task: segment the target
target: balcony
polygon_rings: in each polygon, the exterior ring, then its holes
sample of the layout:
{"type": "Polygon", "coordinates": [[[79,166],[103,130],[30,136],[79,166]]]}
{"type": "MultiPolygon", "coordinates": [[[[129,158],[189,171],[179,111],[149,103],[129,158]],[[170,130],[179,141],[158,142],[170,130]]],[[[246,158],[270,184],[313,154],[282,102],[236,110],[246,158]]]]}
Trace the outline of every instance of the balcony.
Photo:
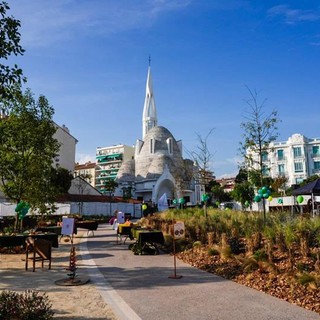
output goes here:
{"type": "Polygon", "coordinates": [[[311,153],[311,157],[314,158],[320,158],[320,153],[311,153]]]}
{"type": "Polygon", "coordinates": [[[117,154],[101,155],[97,155],[96,157],[98,165],[99,164],[114,162],[117,162],[122,161],[123,157],[123,155],[118,153],[117,154]]]}
{"type": "Polygon", "coordinates": [[[105,174],[106,175],[101,175],[97,177],[97,179],[104,180],[112,178],[113,179],[117,176],[117,172],[112,172],[114,173],[111,173],[107,175],[105,174]]]}
{"type": "Polygon", "coordinates": [[[301,154],[297,155],[299,154],[295,155],[293,155],[293,158],[296,160],[301,160],[305,159],[305,155],[301,154]]]}

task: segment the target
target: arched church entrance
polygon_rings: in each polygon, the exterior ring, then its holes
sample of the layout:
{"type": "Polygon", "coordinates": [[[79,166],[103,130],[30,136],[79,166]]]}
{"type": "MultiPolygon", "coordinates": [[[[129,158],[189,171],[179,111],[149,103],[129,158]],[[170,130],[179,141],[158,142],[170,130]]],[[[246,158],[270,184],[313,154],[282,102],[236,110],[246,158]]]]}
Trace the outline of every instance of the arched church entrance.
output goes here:
{"type": "Polygon", "coordinates": [[[173,200],[174,196],[174,185],[172,181],[168,179],[164,179],[166,180],[162,180],[159,184],[156,192],[156,196],[155,198],[157,203],[159,199],[165,192],[168,200],[173,200]]]}

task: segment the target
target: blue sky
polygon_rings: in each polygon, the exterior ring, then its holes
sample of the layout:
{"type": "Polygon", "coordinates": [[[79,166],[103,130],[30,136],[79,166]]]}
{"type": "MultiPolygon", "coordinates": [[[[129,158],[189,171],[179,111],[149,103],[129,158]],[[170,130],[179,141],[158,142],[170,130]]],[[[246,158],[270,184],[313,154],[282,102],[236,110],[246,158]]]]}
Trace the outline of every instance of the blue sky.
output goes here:
{"type": "Polygon", "coordinates": [[[44,94],[55,109],[54,119],[59,125],[66,124],[72,135],[78,139],[76,160],[82,162],[95,159],[96,147],[120,144],[132,145],[143,135],[141,122],[149,56],[150,54],[154,92],[158,115],[158,124],[167,127],[178,140],[182,139],[185,150],[194,151],[198,145],[197,134],[205,137],[210,129],[215,128],[208,140],[208,147],[213,156],[212,169],[217,177],[234,175],[238,172],[239,146],[243,132],[240,126],[248,106],[244,101],[250,97],[246,86],[253,90],[257,90],[260,101],[267,99],[264,109],[267,115],[274,109],[278,110],[280,120],[278,141],[286,141],[293,133],[300,133],[310,138],[320,137],[320,110],[319,106],[320,90],[320,1],[175,0],[12,0],[10,14],[21,21],[21,42],[26,51],[24,56],[13,59],[24,70],[24,74],[28,79],[27,86],[37,95],[44,94]]]}

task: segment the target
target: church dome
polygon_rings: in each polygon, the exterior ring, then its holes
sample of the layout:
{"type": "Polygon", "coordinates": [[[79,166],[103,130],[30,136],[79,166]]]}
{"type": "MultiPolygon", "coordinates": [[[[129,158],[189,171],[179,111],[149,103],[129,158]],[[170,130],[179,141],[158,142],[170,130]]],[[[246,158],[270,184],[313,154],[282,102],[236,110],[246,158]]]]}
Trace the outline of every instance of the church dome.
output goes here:
{"type": "Polygon", "coordinates": [[[132,159],[130,159],[122,164],[117,174],[117,179],[116,177],[117,182],[121,182],[120,183],[124,181],[127,182],[134,182],[135,178],[135,161],[132,159]]]}
{"type": "Polygon", "coordinates": [[[170,170],[175,171],[177,170],[174,168],[183,166],[183,161],[180,149],[177,142],[169,130],[161,126],[156,126],[149,130],[145,137],[140,149],[136,153],[136,176],[138,179],[153,178],[159,177],[162,173],[166,165],[170,170]]]}

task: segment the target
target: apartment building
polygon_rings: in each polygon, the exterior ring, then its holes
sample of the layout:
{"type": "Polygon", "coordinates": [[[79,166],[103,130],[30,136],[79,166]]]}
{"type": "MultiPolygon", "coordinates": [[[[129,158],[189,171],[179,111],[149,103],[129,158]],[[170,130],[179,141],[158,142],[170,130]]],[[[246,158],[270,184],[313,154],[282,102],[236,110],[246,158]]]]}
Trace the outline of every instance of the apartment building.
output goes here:
{"type": "Polygon", "coordinates": [[[217,181],[221,186],[225,192],[229,192],[233,191],[235,184],[235,177],[230,177],[226,178],[216,179],[216,183],[217,181]]]}
{"type": "Polygon", "coordinates": [[[96,163],[90,161],[83,164],[76,163],[74,171],[74,177],[80,176],[87,182],[94,187],[95,187],[96,169],[96,163]]]}
{"type": "Polygon", "coordinates": [[[121,144],[107,147],[98,147],[96,151],[96,169],[95,186],[102,194],[105,190],[105,182],[111,179],[114,180],[117,176],[119,170],[123,162],[125,162],[134,158],[135,149],[133,147],[121,144]]]}
{"type": "Polygon", "coordinates": [[[73,175],[74,170],[75,158],[77,139],[71,135],[69,129],[64,125],[60,126],[56,124],[55,125],[57,129],[57,130],[53,136],[53,137],[59,141],[60,145],[59,153],[55,159],[54,158],[55,165],[59,166],[66,169],[72,173],[73,175]]]}
{"type": "Polygon", "coordinates": [[[288,178],[287,186],[295,185],[300,183],[305,179],[313,175],[320,175],[320,138],[308,138],[300,134],[293,134],[287,141],[281,142],[272,142],[269,147],[269,151],[264,153],[262,158],[263,162],[263,168],[264,174],[272,177],[273,178],[284,176],[288,178]]]}

